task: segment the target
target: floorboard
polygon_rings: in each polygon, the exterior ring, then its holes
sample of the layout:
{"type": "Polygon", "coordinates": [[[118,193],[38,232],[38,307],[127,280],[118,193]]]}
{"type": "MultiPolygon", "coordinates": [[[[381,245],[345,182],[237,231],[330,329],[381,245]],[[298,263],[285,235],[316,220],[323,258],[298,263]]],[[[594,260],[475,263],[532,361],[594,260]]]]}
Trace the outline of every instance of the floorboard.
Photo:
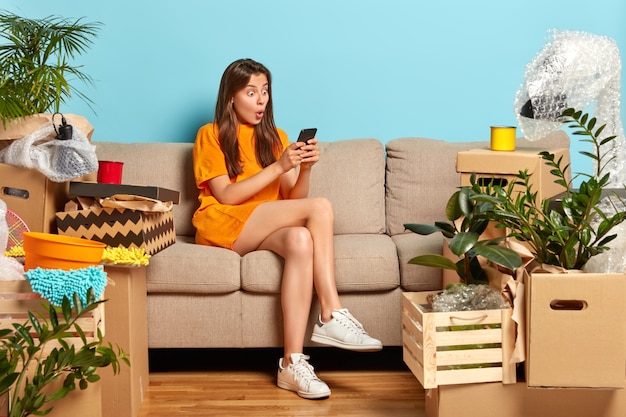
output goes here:
{"type": "Polygon", "coordinates": [[[282,352],[277,349],[214,349],[150,350],[150,383],[142,405],[139,417],[190,416],[226,416],[230,417],[249,416],[313,416],[380,417],[386,416],[403,417],[424,417],[424,391],[419,383],[403,363],[401,348],[394,347],[375,353],[363,353],[347,352],[329,348],[312,348],[307,351],[319,377],[329,385],[332,391],[331,398],[323,400],[304,400],[294,393],[277,388],[275,383],[277,362],[282,352]]]}

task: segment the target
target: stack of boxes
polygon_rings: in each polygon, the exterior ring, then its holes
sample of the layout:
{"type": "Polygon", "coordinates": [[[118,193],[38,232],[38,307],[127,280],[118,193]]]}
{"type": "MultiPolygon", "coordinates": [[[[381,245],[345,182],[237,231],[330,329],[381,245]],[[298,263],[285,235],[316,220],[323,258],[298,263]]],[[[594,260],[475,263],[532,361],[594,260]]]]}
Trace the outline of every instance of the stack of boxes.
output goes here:
{"type": "MultiPolygon", "coordinates": [[[[626,280],[624,274],[599,274],[571,273],[566,274],[532,274],[524,288],[526,360],[518,370],[521,377],[518,383],[507,384],[506,377],[497,382],[470,381],[459,378],[452,382],[445,380],[436,386],[426,385],[422,369],[428,365],[427,358],[443,356],[437,352],[432,352],[416,366],[416,357],[412,348],[416,343],[411,317],[423,298],[413,293],[403,294],[403,340],[405,361],[426,389],[426,417],[489,417],[493,416],[522,417],[569,417],[573,416],[626,417],[626,280]]],[[[548,199],[563,192],[562,187],[554,183],[555,178],[535,148],[519,148],[513,152],[497,152],[482,148],[458,153],[457,170],[461,175],[461,185],[469,185],[469,179],[473,172],[479,183],[495,181],[503,185],[513,180],[520,170],[528,169],[531,183],[538,199],[548,199]]],[[[563,164],[569,163],[568,149],[551,149],[557,160],[563,157],[563,164]]],[[[426,349],[428,340],[419,341],[426,349]]],[[[477,343],[468,338],[466,344],[477,343]]]]}
{"type": "MultiPolygon", "coordinates": [[[[112,247],[141,248],[151,256],[176,242],[173,211],[153,212],[120,208],[93,208],[66,212],[66,205],[72,197],[104,198],[119,194],[143,197],[179,204],[180,192],[157,187],[116,184],[101,184],[90,181],[95,175],[85,176],[82,181],[55,183],[36,170],[0,163],[0,197],[11,211],[18,215],[31,231],[64,234],[103,242],[112,247]]],[[[121,265],[105,265],[108,278],[116,284],[108,289],[105,297],[109,298],[103,317],[98,316],[97,326],[106,321],[110,323],[104,333],[105,342],[118,345],[130,355],[131,367],[122,366],[118,375],[114,375],[110,368],[103,370],[101,382],[90,386],[88,390],[72,392],[67,398],[55,403],[50,416],[85,415],[96,417],[112,415],[134,417],[138,414],[149,380],[148,369],[146,283],[146,268],[121,265]]],[[[27,281],[4,281],[2,289],[10,294],[2,294],[0,328],[10,326],[13,319],[22,319],[35,303],[40,306],[41,300],[29,298],[27,293],[34,296],[27,281]],[[16,316],[16,312],[23,312],[23,317],[16,316]]],[[[49,123],[50,116],[42,115],[30,119],[30,125],[4,132],[0,137],[0,150],[8,146],[12,140],[21,138],[26,134],[22,130],[31,131],[44,123],[49,123]]],[[[77,116],[66,115],[73,123],[91,136],[93,130],[86,120],[77,116]]],[[[7,406],[0,403],[0,415],[7,406]]]]}

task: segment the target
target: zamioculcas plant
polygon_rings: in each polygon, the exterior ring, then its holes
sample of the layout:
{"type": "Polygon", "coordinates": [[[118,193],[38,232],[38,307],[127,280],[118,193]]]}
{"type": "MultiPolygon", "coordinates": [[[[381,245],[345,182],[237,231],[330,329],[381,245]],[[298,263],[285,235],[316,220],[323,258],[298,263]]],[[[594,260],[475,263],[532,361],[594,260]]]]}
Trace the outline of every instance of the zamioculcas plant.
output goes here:
{"type": "Polygon", "coordinates": [[[583,112],[571,108],[564,111],[562,115],[563,123],[573,129],[573,135],[582,136],[582,140],[591,144],[594,152],[580,152],[595,162],[595,171],[592,175],[579,173],[583,178],[578,189],[573,188],[571,183],[577,176],[568,181],[566,174],[570,168],[569,164],[564,165],[561,159],[555,160],[555,155],[548,152],[540,152],[541,156],[551,168],[551,172],[556,178],[555,182],[565,187],[567,191],[557,199],[537,201],[537,193],[531,188],[528,171],[521,171],[518,176],[518,181],[511,182],[507,187],[495,186],[483,188],[483,192],[473,197],[478,202],[493,205],[488,217],[510,231],[510,236],[527,243],[538,263],[553,265],[569,269],[582,269],[592,257],[609,249],[608,244],[616,238],[614,228],[626,219],[625,202],[616,192],[608,189],[610,173],[604,173],[609,162],[601,150],[617,137],[613,135],[602,137],[605,125],[596,128],[596,119],[583,112]]]}
{"type": "Polygon", "coordinates": [[[98,369],[111,366],[115,375],[120,371],[120,361],[130,365],[129,359],[122,350],[103,343],[102,335],[99,329],[96,339],[88,342],[84,332],[77,323],[78,319],[97,308],[102,301],[97,301],[93,290],[88,291],[85,305],[76,293],[73,298],[73,308],[68,298],[64,297],[61,308],[48,304],[48,318],[28,311],[28,320],[25,324],[14,323],[13,328],[0,330],[0,395],[9,394],[9,417],[24,417],[30,415],[44,415],[50,412],[52,408],[50,404],[63,398],[78,385],[81,390],[87,389],[89,384],[99,380],[98,369]],[[62,385],[50,394],[46,389],[53,381],[62,380],[62,385]],[[69,344],[65,339],[73,336],[77,333],[83,343],[69,344]],[[44,351],[46,345],[55,342],[60,346],[44,351]]]}

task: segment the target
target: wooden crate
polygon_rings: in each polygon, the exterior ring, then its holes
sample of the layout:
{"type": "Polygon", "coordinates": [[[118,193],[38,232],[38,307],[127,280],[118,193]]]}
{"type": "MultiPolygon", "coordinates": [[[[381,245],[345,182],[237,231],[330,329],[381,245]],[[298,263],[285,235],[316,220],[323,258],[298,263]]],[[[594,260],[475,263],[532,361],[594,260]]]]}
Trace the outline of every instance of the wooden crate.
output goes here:
{"type": "Polygon", "coordinates": [[[427,296],[437,292],[408,292],[403,294],[402,306],[403,350],[403,359],[425,389],[429,389],[444,385],[502,381],[508,385],[516,382],[516,366],[510,362],[515,340],[515,326],[511,318],[512,309],[451,312],[432,312],[427,302],[427,296]]]}
{"type": "MultiPolygon", "coordinates": [[[[26,324],[28,321],[28,311],[33,312],[41,322],[48,317],[48,302],[32,291],[30,284],[27,280],[12,280],[6,281],[0,280],[0,329],[13,328],[13,323],[26,324]]],[[[94,340],[97,336],[98,328],[104,334],[104,303],[101,303],[97,308],[81,317],[76,322],[82,329],[87,339],[88,343],[94,340]]],[[[81,347],[82,342],[77,333],[74,337],[69,337],[63,339],[69,344],[74,344],[81,347]]],[[[50,342],[45,346],[45,351],[51,350],[55,347],[59,347],[58,342],[50,342]]],[[[62,320],[62,313],[59,312],[59,319],[62,320]]]]}

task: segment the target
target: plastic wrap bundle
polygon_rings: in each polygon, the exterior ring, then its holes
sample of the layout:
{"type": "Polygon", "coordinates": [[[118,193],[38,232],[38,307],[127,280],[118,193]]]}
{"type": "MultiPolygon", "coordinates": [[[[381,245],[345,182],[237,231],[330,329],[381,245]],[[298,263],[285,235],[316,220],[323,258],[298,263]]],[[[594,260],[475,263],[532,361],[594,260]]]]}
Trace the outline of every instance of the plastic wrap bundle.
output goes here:
{"type": "Polygon", "coordinates": [[[597,120],[597,126],[606,125],[603,135],[617,135],[616,139],[609,144],[610,148],[602,150],[607,154],[607,161],[614,156],[612,161],[607,164],[606,171],[611,173],[611,186],[620,186],[626,182],[625,139],[620,114],[621,76],[621,61],[618,47],[614,40],[608,37],[579,32],[552,30],[549,42],[527,66],[525,72],[525,79],[515,97],[514,110],[521,130],[526,138],[532,141],[541,139],[563,125],[558,121],[558,117],[566,107],[584,111],[590,104],[596,104],[594,113],[597,120]]]}
{"type": "MultiPolygon", "coordinates": [[[[548,43],[526,67],[524,82],[516,94],[514,109],[521,130],[526,138],[532,141],[541,139],[564,124],[558,118],[567,107],[585,111],[588,106],[595,105],[593,113],[597,120],[596,127],[606,124],[601,139],[615,134],[615,140],[604,145],[601,150],[606,162],[602,175],[610,173],[608,188],[622,188],[626,182],[626,142],[620,115],[621,83],[621,61],[618,47],[612,38],[580,32],[554,30],[548,43]]],[[[585,268],[588,272],[623,272],[626,268],[626,225],[622,224],[612,230],[620,237],[609,244],[610,250],[592,258],[585,268]]],[[[598,206],[608,216],[625,208],[615,207],[606,197],[598,206]]]]}
{"type": "Polygon", "coordinates": [[[436,295],[432,301],[432,308],[434,312],[469,311],[495,309],[500,309],[508,307],[502,296],[501,291],[493,289],[487,285],[471,285],[456,285],[450,286],[443,292],[436,295]]]}
{"type": "Polygon", "coordinates": [[[23,265],[15,259],[5,256],[4,253],[8,241],[9,233],[8,225],[6,220],[7,208],[6,203],[2,200],[0,200],[0,248],[3,252],[0,252],[0,280],[15,280],[24,279],[23,275],[24,271],[23,265]]]}
{"type": "Polygon", "coordinates": [[[74,126],[72,139],[64,140],[54,139],[54,125],[50,123],[42,126],[24,138],[14,141],[7,147],[0,152],[0,162],[16,166],[34,169],[38,170],[51,180],[55,182],[64,182],[97,171],[98,163],[95,146],[91,144],[85,134],[79,129],[74,126]]]}

